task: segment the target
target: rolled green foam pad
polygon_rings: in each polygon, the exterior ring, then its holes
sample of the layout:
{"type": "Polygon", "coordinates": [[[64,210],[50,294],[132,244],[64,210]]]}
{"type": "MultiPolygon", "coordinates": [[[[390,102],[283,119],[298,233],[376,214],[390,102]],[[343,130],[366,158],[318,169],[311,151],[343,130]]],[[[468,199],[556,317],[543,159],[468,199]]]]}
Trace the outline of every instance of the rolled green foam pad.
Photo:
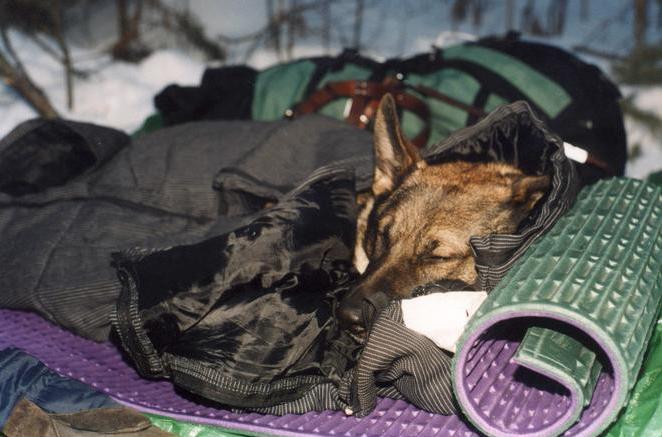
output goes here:
{"type": "Polygon", "coordinates": [[[611,423],[625,404],[636,380],[662,301],[662,188],[626,177],[601,181],[583,189],[573,207],[541,238],[533,244],[488,297],[469,322],[458,344],[453,366],[453,385],[459,405],[470,422],[487,435],[500,436],[596,436],[611,423]]]}

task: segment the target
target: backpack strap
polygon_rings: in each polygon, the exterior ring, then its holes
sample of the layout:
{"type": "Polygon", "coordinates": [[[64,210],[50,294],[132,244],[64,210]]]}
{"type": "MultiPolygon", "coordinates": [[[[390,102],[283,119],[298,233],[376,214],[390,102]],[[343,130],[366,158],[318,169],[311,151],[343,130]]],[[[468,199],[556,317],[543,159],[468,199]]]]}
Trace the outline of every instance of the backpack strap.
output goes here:
{"type": "Polygon", "coordinates": [[[415,91],[429,98],[433,98],[439,100],[463,110],[476,117],[479,119],[488,114],[482,109],[478,107],[466,104],[445,94],[444,94],[433,88],[422,85],[413,85],[407,84],[406,87],[415,91]]]}
{"type": "Polygon", "coordinates": [[[420,148],[424,147],[427,143],[430,133],[431,114],[428,105],[422,99],[406,91],[411,90],[417,92],[425,97],[437,99],[466,111],[480,119],[486,114],[482,109],[463,103],[432,88],[421,85],[410,85],[405,83],[397,77],[387,76],[382,82],[350,80],[330,82],[314,92],[307,98],[285,112],[286,117],[291,118],[318,111],[323,107],[334,100],[341,98],[350,99],[350,108],[345,118],[350,123],[361,128],[367,128],[373,121],[380,99],[387,93],[391,93],[394,97],[397,107],[402,110],[406,110],[413,113],[423,121],[423,128],[410,142],[420,148]]]}

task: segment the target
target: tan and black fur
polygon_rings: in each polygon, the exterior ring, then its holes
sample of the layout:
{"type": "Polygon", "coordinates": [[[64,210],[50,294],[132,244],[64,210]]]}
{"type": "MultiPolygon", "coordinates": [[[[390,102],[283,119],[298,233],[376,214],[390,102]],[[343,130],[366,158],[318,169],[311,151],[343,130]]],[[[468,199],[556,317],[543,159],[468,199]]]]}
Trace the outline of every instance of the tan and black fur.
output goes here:
{"type": "Polygon", "coordinates": [[[371,193],[360,200],[362,210],[359,215],[354,263],[363,274],[358,284],[341,302],[338,314],[343,323],[359,334],[362,330],[360,317],[363,298],[373,293],[384,293],[390,298],[407,297],[415,287],[439,280],[451,280],[473,285],[478,278],[469,242],[469,237],[498,233],[512,233],[548,188],[549,180],[548,176],[528,176],[514,166],[504,163],[474,163],[461,161],[429,165],[420,156],[418,150],[404,139],[401,132],[393,98],[387,94],[381,101],[375,120],[374,136],[375,166],[371,193]]]}

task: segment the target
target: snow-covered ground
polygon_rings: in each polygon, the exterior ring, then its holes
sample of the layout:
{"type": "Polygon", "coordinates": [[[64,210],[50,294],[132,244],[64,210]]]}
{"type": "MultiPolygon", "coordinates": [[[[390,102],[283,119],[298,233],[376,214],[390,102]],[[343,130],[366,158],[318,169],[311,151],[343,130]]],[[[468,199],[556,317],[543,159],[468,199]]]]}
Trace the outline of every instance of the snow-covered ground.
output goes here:
{"type": "MultiPolygon", "coordinates": [[[[627,136],[628,144],[632,147],[636,145],[641,149],[639,154],[633,159],[628,160],[626,164],[626,175],[637,178],[644,178],[652,172],[662,170],[662,138],[659,133],[657,135],[645,127],[633,120],[629,117],[625,117],[625,125],[627,136]]],[[[628,87],[623,90],[625,92],[631,92],[635,94],[635,103],[641,109],[655,113],[662,118],[662,87],[658,86],[656,87],[628,87]]]]}
{"type": "MultiPolygon", "coordinates": [[[[154,95],[171,82],[186,85],[198,85],[205,67],[204,64],[179,51],[157,51],[138,65],[121,62],[112,62],[111,57],[94,50],[74,48],[72,55],[76,68],[89,72],[86,78],[75,77],[74,94],[74,108],[70,112],[66,106],[66,93],[62,66],[55,60],[19,34],[12,32],[11,37],[17,52],[22,58],[25,66],[33,80],[46,92],[55,108],[65,117],[114,127],[130,132],[138,128],[147,116],[154,112],[152,101],[154,95]]],[[[0,137],[7,133],[20,122],[36,116],[35,112],[8,87],[0,88],[0,137]]]]}
{"type": "MultiPolygon", "coordinates": [[[[168,84],[197,85],[206,66],[197,57],[174,49],[157,51],[138,65],[111,61],[109,56],[95,48],[72,47],[76,67],[89,73],[86,78],[75,78],[73,111],[67,111],[64,81],[61,64],[17,33],[12,33],[11,37],[18,52],[32,77],[47,94],[58,111],[65,117],[114,127],[130,132],[138,128],[144,119],[153,112],[152,97],[168,84]]],[[[459,34],[478,35],[504,32],[503,8],[494,7],[486,15],[480,29],[466,23],[455,26],[454,33],[447,32],[453,27],[443,8],[434,6],[440,2],[401,2],[386,0],[372,3],[366,11],[363,35],[364,53],[379,58],[410,55],[428,50],[431,46],[444,44],[459,34]]],[[[631,17],[619,13],[621,3],[615,0],[590,3],[594,9],[589,21],[581,21],[576,13],[570,13],[564,36],[544,41],[570,48],[578,44],[588,44],[597,49],[622,50],[631,42],[631,17]]],[[[210,35],[220,34],[238,36],[261,28],[267,23],[263,0],[190,0],[191,7],[198,15],[210,35]]],[[[637,144],[641,151],[638,157],[628,162],[626,172],[629,176],[641,178],[662,167],[662,139],[634,121],[626,118],[628,144],[637,144]]],[[[34,117],[35,113],[8,87],[0,85],[0,138],[24,120],[34,117]]],[[[643,109],[655,112],[662,118],[662,87],[626,87],[623,94],[636,94],[635,102],[643,109]]],[[[245,62],[257,68],[264,68],[279,61],[274,51],[259,49],[245,59],[240,49],[230,53],[230,62],[245,62]]],[[[325,54],[320,42],[308,37],[294,47],[295,57],[325,54]]],[[[333,29],[330,54],[337,52],[351,32],[350,24],[333,29]]],[[[598,58],[586,58],[606,69],[606,65],[598,58]]],[[[337,10],[333,13],[351,14],[351,10],[337,10]]],[[[571,2],[571,7],[576,7],[579,2],[571,2]]]]}

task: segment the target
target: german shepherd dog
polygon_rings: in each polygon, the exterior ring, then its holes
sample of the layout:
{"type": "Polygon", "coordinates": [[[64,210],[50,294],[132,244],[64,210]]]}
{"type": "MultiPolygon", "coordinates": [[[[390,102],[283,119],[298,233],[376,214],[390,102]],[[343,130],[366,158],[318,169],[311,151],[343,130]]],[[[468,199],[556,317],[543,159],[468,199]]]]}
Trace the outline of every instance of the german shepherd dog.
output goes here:
{"type": "Polygon", "coordinates": [[[362,275],[358,283],[341,301],[337,313],[342,325],[360,338],[364,333],[361,317],[363,299],[377,293],[384,293],[388,299],[407,298],[416,287],[435,281],[448,280],[464,284],[471,289],[475,287],[477,275],[469,238],[494,233],[512,233],[548,188],[550,182],[548,176],[528,176],[512,165],[498,162],[478,163],[459,161],[430,165],[423,160],[414,146],[403,138],[392,96],[388,94],[382,98],[375,118],[374,133],[375,166],[371,192],[359,201],[361,208],[357,222],[357,237],[353,262],[362,275]]]}

